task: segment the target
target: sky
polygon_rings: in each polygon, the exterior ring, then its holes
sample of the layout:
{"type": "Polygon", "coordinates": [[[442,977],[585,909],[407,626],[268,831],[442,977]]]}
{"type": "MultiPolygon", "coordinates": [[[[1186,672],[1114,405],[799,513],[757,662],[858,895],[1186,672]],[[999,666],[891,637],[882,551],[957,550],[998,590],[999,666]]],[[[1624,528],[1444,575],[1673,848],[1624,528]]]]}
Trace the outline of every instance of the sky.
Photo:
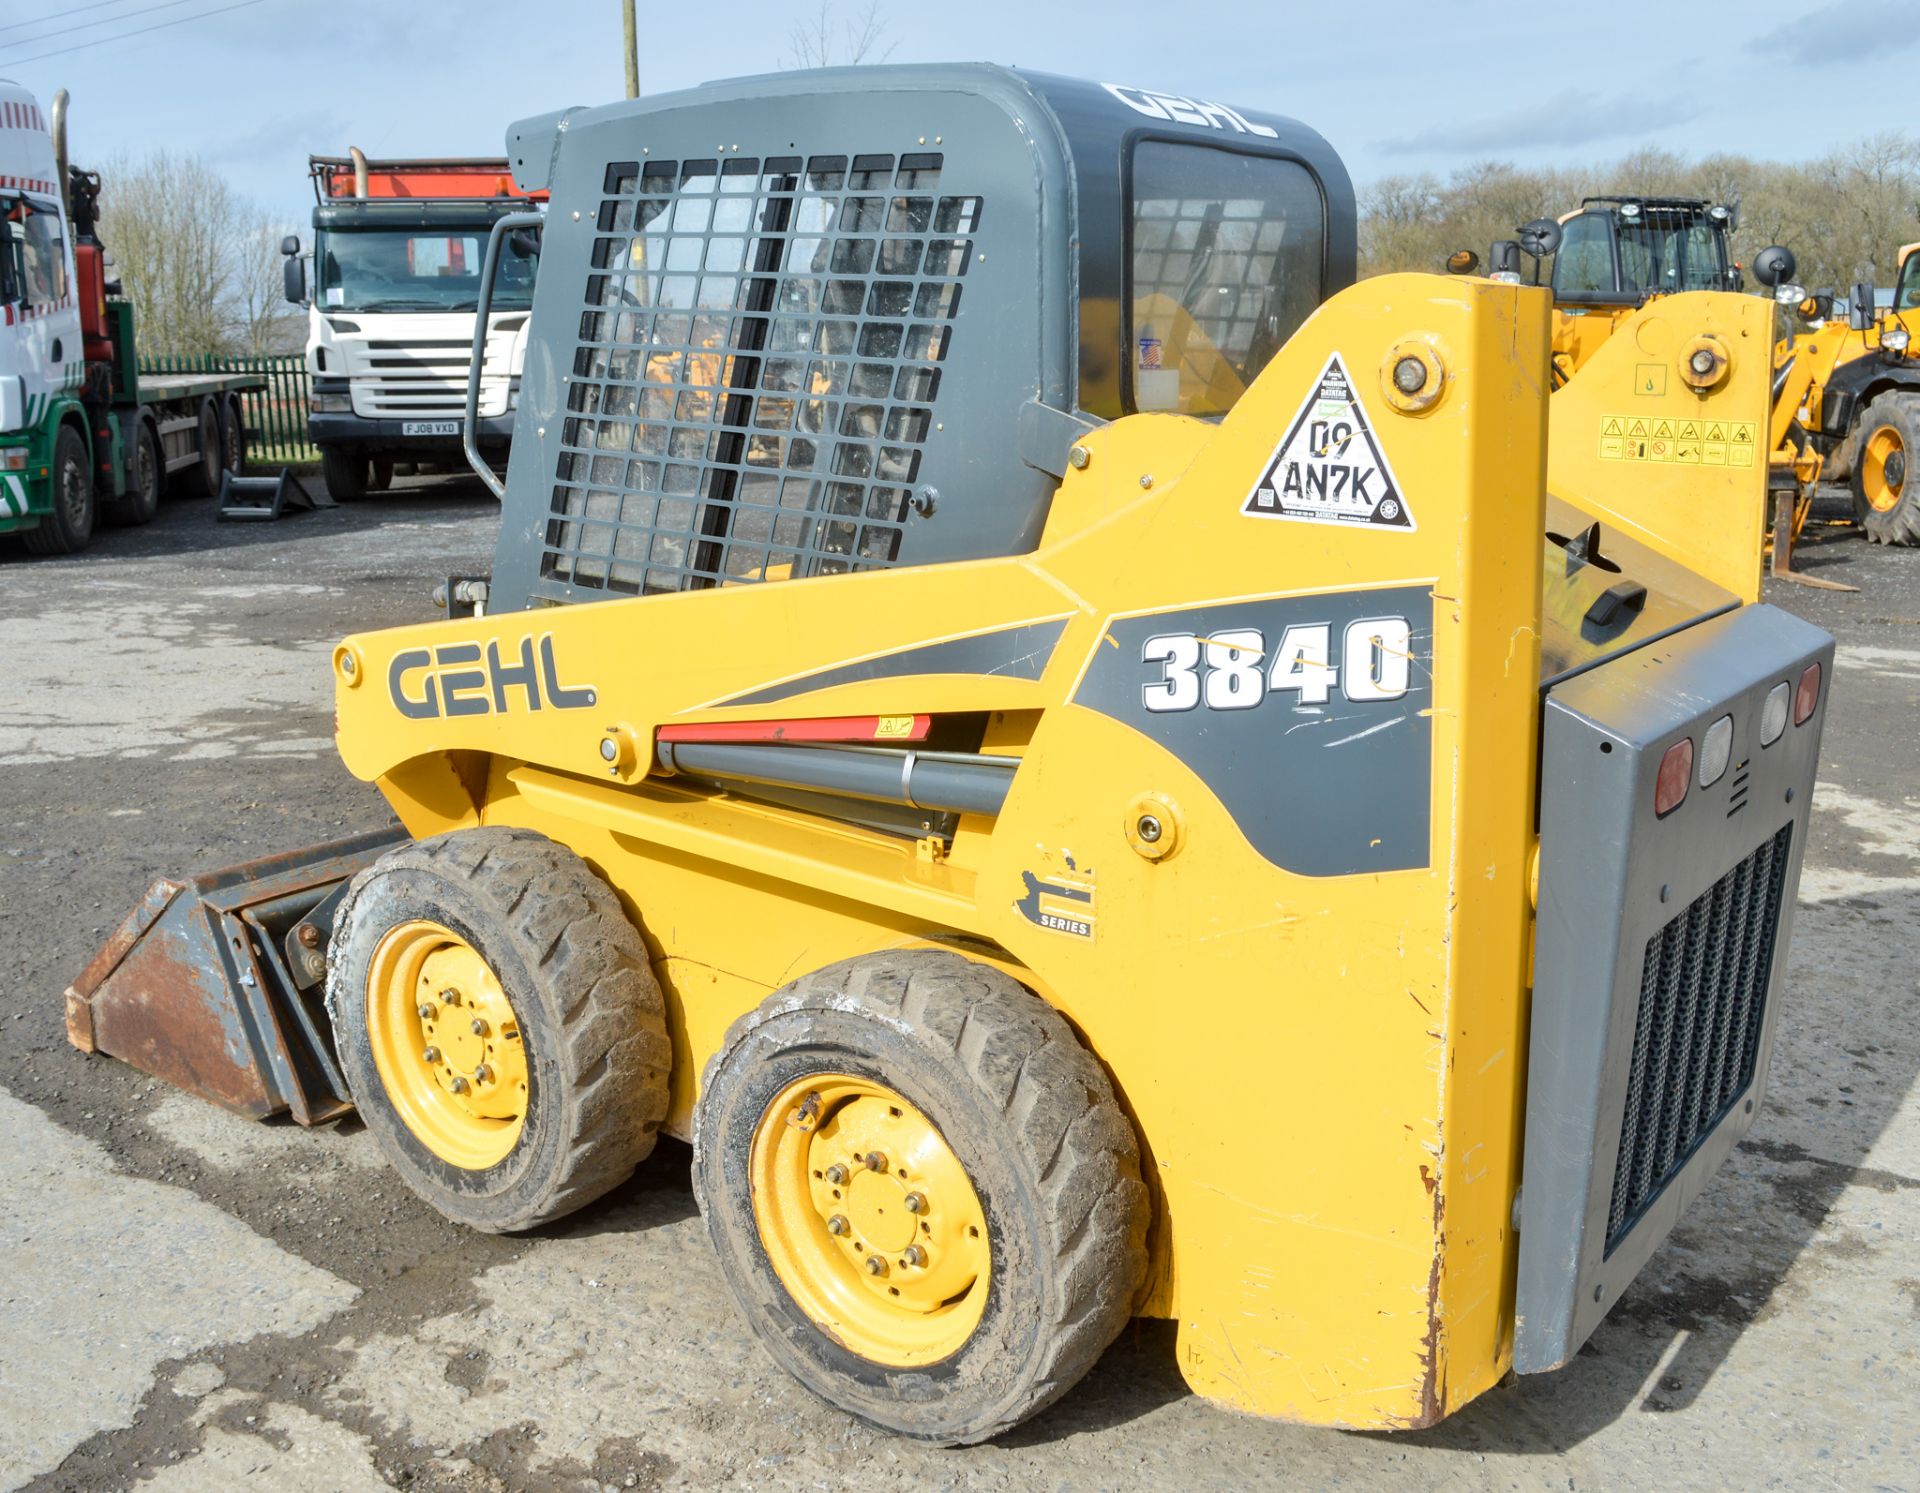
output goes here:
{"type": "MultiPolygon", "coordinates": [[[[1360,185],[1390,174],[1451,171],[1488,158],[1528,165],[1603,161],[1650,144],[1693,155],[1725,150],[1784,159],[1810,157],[1880,132],[1920,126],[1908,104],[1920,40],[1920,0],[1609,0],[1605,5],[1473,0],[1266,0],[1189,5],[1111,0],[1086,8],[1034,0],[872,0],[892,62],[989,60],[1293,115],[1329,138],[1360,185]]],[[[70,89],[72,157],[81,165],[161,147],[205,156],[246,196],[298,227],[312,208],[305,158],[361,146],[370,156],[494,154],[513,119],[623,94],[619,0],[0,0],[0,70],[47,102],[58,86],[70,89]]],[[[651,94],[787,65],[795,22],[818,16],[817,2],[638,0],[642,89],[651,94]]],[[[868,0],[840,0],[832,18],[843,25],[865,13],[868,0]]]]}

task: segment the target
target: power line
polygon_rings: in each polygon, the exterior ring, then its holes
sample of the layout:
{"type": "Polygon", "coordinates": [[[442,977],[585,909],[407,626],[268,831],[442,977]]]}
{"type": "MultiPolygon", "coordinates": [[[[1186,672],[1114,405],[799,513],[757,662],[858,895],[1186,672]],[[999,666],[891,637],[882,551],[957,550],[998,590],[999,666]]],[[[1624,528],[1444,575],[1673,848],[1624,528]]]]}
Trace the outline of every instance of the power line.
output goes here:
{"type": "MultiPolygon", "coordinates": [[[[93,3],[72,7],[65,13],[70,16],[101,8],[110,5],[126,3],[126,0],[93,0],[93,3]]],[[[43,16],[32,20],[0,26],[0,32],[7,32],[33,26],[46,24],[48,17],[43,16]]]]}
{"type": "Polygon", "coordinates": [[[182,4],[190,3],[190,0],[161,0],[161,2],[115,16],[85,22],[18,42],[0,44],[0,47],[9,48],[37,44],[60,39],[77,31],[116,23],[154,11],[177,7],[182,4]]]}
{"type": "Polygon", "coordinates": [[[89,48],[238,10],[261,2],[261,0],[236,0],[236,2],[211,10],[154,24],[129,31],[22,58],[8,59],[7,66],[12,67],[89,48]]]}

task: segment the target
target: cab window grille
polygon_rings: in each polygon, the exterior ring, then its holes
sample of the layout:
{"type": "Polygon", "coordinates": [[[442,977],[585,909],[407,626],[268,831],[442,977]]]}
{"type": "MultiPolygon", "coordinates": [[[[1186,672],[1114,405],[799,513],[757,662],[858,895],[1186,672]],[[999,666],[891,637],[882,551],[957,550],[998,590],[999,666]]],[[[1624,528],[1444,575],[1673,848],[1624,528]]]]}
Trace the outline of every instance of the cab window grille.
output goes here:
{"type": "Polygon", "coordinates": [[[930,154],[655,160],[608,166],[568,394],[541,573],[577,588],[645,594],[881,567],[896,562],[980,218],[981,199],[942,191],[942,156],[930,154]]]}
{"type": "Polygon", "coordinates": [[[1791,824],[1769,839],[1651,937],[1646,946],[1630,1070],[1609,1215],[1607,1250],[1614,1248],[1751,1083],[1757,1059],[1787,867],[1791,824]]]}

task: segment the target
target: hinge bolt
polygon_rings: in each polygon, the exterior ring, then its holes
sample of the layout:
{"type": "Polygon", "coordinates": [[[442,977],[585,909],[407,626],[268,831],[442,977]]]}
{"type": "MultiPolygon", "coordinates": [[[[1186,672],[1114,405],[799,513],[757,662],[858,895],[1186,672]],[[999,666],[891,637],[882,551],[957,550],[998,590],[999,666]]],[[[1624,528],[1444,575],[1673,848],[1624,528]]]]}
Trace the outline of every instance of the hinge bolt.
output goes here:
{"type": "Polygon", "coordinates": [[[1089,465],[1091,453],[1084,445],[1076,444],[1070,447],[1068,454],[1069,465],[1076,470],[1083,470],[1089,465]]]}
{"type": "Polygon", "coordinates": [[[320,943],[320,930],[311,923],[301,923],[298,932],[298,939],[302,946],[309,949],[317,948],[320,943]]]}

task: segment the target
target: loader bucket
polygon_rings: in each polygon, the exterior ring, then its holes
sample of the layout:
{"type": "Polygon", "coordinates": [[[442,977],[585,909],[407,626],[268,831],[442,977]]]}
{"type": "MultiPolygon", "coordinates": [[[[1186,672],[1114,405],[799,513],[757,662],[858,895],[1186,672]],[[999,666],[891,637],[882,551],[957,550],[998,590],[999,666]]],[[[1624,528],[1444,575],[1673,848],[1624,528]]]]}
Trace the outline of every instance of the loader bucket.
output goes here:
{"type": "Polygon", "coordinates": [[[84,1052],[102,1052],[242,1115],[261,1120],[286,1111],[305,1126],[348,1114],[354,1106],[339,1070],[323,1002],[325,951],[335,907],[348,879],[406,836],[390,828],[180,880],[162,878],[152,887],[65,993],[68,1039],[84,1052]]]}

